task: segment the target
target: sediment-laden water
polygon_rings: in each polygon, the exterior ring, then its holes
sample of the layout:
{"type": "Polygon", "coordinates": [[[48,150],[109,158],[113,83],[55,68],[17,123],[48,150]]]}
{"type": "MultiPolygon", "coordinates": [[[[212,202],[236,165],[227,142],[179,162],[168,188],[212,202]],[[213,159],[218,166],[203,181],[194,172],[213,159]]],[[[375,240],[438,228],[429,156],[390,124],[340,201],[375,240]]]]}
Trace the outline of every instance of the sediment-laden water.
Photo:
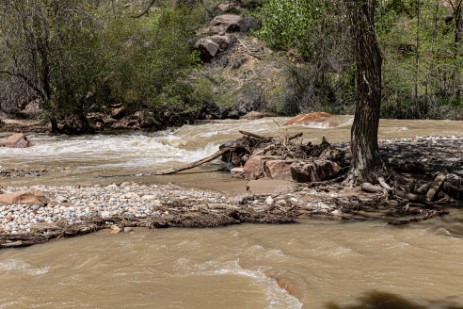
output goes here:
{"type": "MultiPolygon", "coordinates": [[[[247,225],[224,228],[195,230],[189,229],[141,230],[113,235],[108,231],[27,248],[0,251],[0,308],[339,308],[463,308],[463,213],[453,209],[452,216],[398,228],[389,226],[382,222],[349,223],[308,221],[296,225],[268,226],[247,225]],[[386,302],[390,307],[379,307],[386,302]]],[[[190,185],[207,179],[216,181],[229,179],[230,175],[214,172],[220,165],[216,162],[197,170],[166,178],[140,177],[98,178],[94,176],[134,174],[167,168],[199,159],[216,151],[219,145],[239,136],[238,129],[265,135],[283,135],[287,130],[279,125],[286,119],[277,118],[252,121],[224,121],[184,127],[176,131],[146,134],[99,135],[87,137],[57,137],[45,135],[29,136],[36,146],[28,149],[0,149],[2,169],[47,170],[39,177],[29,176],[3,179],[0,184],[7,185],[98,183],[117,181],[170,182],[190,185]]],[[[385,120],[381,122],[380,138],[409,138],[428,135],[461,136],[463,132],[463,121],[413,121],[385,120]]],[[[340,127],[291,126],[288,133],[304,131],[305,141],[319,142],[324,135],[332,142],[349,140],[351,117],[339,116],[340,127]]]]}

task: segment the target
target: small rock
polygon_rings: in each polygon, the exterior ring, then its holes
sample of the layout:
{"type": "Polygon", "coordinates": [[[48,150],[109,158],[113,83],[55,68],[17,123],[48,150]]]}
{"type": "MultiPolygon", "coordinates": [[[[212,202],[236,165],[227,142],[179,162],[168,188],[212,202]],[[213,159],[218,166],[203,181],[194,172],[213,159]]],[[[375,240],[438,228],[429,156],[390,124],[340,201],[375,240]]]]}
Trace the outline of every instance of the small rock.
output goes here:
{"type": "Polygon", "coordinates": [[[274,201],[272,197],[270,196],[269,196],[265,199],[265,203],[269,206],[272,206],[274,201]]]}
{"type": "Polygon", "coordinates": [[[121,232],[121,228],[120,227],[116,225],[112,225],[111,228],[111,234],[117,234],[121,232]]]}
{"type": "Polygon", "coordinates": [[[108,211],[102,211],[99,213],[101,218],[107,220],[105,219],[110,219],[111,217],[111,213],[108,211]]]}

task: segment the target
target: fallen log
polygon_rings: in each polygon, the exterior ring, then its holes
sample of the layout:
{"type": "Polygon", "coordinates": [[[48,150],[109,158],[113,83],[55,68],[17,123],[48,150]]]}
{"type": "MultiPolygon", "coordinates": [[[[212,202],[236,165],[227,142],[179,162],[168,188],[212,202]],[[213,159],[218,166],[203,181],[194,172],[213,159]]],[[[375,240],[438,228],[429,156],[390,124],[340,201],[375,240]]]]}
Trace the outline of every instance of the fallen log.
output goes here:
{"type": "Polygon", "coordinates": [[[195,168],[203,164],[211,161],[221,156],[226,153],[231,151],[235,149],[234,147],[226,147],[224,148],[223,148],[217,152],[207,157],[202,159],[177,168],[173,168],[173,169],[160,172],[156,172],[152,174],[154,175],[169,175],[177,173],[183,171],[195,168]]]}
{"type": "Polygon", "coordinates": [[[395,190],[395,195],[399,197],[403,198],[411,202],[417,202],[422,204],[427,205],[427,203],[426,196],[402,191],[398,190],[396,192],[395,190]]]}
{"type": "Polygon", "coordinates": [[[458,186],[445,182],[447,183],[444,183],[442,188],[443,192],[452,198],[458,201],[463,202],[463,188],[462,186],[458,186]]]}
{"type": "Polygon", "coordinates": [[[446,179],[446,174],[442,173],[439,173],[435,178],[433,182],[426,195],[426,198],[428,202],[432,202],[437,196],[439,194],[446,179]]]}
{"type": "Polygon", "coordinates": [[[250,132],[239,130],[239,133],[243,135],[248,136],[248,137],[260,140],[265,140],[269,139],[269,138],[255,134],[250,132]]]}
{"type": "Polygon", "coordinates": [[[364,183],[361,185],[361,189],[366,192],[371,193],[375,193],[382,192],[383,188],[381,186],[370,184],[372,183],[364,183]]]}

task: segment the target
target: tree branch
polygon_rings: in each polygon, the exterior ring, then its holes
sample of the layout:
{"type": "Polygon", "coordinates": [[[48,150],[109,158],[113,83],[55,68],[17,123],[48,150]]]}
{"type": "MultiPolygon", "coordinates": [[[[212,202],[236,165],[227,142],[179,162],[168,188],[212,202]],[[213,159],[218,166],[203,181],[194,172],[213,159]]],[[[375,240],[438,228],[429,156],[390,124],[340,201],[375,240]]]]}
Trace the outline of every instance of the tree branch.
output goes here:
{"type": "Polygon", "coordinates": [[[0,74],[4,74],[21,78],[28,86],[38,93],[41,97],[45,99],[50,99],[45,94],[43,90],[38,87],[26,76],[24,74],[11,72],[12,71],[0,70],[0,74]]]}
{"type": "Polygon", "coordinates": [[[131,17],[135,18],[139,18],[145,15],[147,15],[152,6],[155,4],[156,0],[152,0],[148,6],[141,14],[134,16],[131,17]]]}

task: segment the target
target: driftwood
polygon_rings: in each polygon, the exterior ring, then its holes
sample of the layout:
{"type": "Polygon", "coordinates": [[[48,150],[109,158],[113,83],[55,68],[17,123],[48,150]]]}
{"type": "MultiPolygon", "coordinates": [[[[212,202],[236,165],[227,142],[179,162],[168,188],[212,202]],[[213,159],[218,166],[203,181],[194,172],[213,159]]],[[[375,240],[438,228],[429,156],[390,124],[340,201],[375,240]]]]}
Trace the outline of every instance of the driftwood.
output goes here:
{"type": "Polygon", "coordinates": [[[217,152],[207,157],[189,164],[180,167],[165,171],[152,173],[154,174],[152,175],[169,175],[194,168],[211,161],[234,149],[234,147],[227,147],[223,148],[217,152]]]}
{"type": "Polygon", "coordinates": [[[361,185],[361,189],[366,192],[371,193],[377,193],[382,191],[384,189],[380,186],[371,184],[372,183],[364,183],[361,185]]]}
{"type": "Polygon", "coordinates": [[[246,136],[256,139],[261,140],[265,140],[269,139],[269,138],[258,135],[250,132],[239,130],[239,133],[246,136]]]}
{"type": "Polygon", "coordinates": [[[443,173],[439,173],[435,178],[433,182],[426,195],[427,200],[428,202],[432,202],[437,196],[439,194],[446,179],[446,175],[443,173]]]}
{"type": "Polygon", "coordinates": [[[300,132],[294,135],[289,137],[288,140],[289,141],[291,141],[292,140],[303,136],[303,134],[304,133],[300,132]]]}

